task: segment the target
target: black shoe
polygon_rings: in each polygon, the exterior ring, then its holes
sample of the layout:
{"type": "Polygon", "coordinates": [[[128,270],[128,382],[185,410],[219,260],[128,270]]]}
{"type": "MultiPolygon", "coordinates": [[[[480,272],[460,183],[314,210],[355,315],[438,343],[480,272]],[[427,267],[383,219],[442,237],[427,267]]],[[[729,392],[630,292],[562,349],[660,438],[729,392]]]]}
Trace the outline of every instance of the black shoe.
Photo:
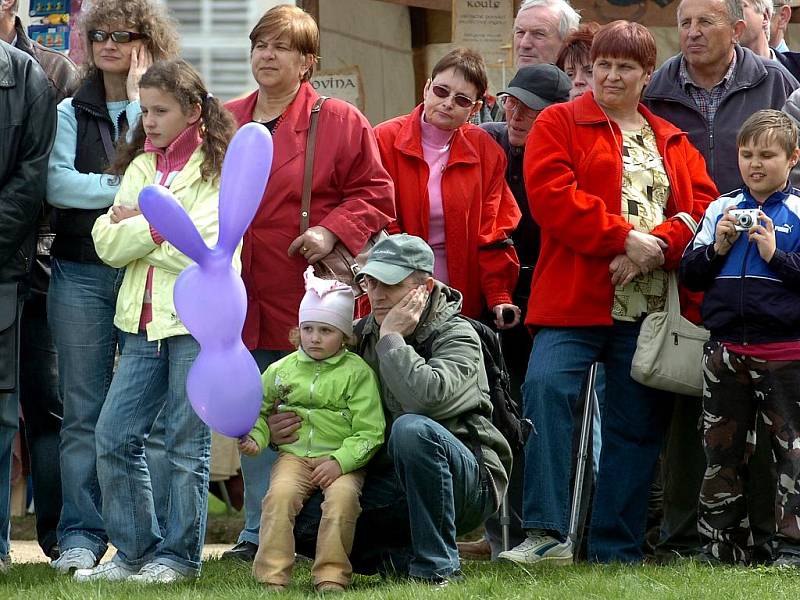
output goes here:
{"type": "Polygon", "coordinates": [[[258,549],[258,545],[247,541],[241,541],[229,550],[222,553],[221,558],[224,559],[235,559],[247,562],[253,562],[255,558],[258,549]]]}
{"type": "Polygon", "coordinates": [[[409,579],[414,582],[421,583],[429,586],[432,588],[443,588],[453,584],[458,584],[463,582],[465,578],[462,571],[459,569],[447,576],[436,575],[430,578],[422,577],[410,576],[409,579]]]}
{"type": "Polygon", "coordinates": [[[58,544],[55,544],[48,549],[45,553],[47,557],[51,559],[51,561],[57,560],[60,556],[60,550],[58,544]]]}

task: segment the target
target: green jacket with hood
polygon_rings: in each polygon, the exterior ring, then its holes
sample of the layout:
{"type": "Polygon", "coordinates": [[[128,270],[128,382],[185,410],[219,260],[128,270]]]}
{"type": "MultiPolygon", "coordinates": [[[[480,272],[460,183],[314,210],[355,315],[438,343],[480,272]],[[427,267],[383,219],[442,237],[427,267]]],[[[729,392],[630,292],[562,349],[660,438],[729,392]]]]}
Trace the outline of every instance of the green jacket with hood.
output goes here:
{"type": "Polygon", "coordinates": [[[280,450],[301,457],[314,458],[328,455],[338,462],[344,474],[364,467],[384,441],[385,420],[375,373],[358,355],[346,350],[324,360],[316,360],[306,355],[301,349],[269,365],[262,377],[264,399],[261,414],[250,435],[262,449],[269,444],[269,430],[267,420],[278,398],[280,412],[295,412],[302,420],[297,441],[279,446],[280,450]]]}
{"type": "Polygon", "coordinates": [[[488,384],[483,362],[481,343],[473,327],[466,321],[457,317],[461,308],[461,293],[437,281],[419,323],[413,333],[405,339],[398,334],[389,334],[380,339],[379,328],[372,315],[366,317],[359,346],[361,355],[379,376],[383,401],[389,419],[393,420],[404,414],[419,414],[437,421],[469,447],[468,421],[477,430],[485,465],[495,493],[495,501],[498,508],[506,489],[512,464],[512,453],[507,441],[491,422],[492,407],[488,396],[488,384]],[[431,357],[427,362],[415,349],[432,336],[431,357]]]}

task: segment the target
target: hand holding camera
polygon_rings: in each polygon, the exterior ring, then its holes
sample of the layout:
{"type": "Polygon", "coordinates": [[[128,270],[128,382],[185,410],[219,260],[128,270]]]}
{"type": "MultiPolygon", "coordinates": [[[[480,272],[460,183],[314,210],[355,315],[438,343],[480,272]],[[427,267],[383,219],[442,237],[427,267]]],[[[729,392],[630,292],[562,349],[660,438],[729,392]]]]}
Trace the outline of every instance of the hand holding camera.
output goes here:
{"type": "Polygon", "coordinates": [[[736,218],[732,215],[738,210],[732,207],[727,207],[723,216],[717,223],[715,234],[714,250],[718,256],[725,256],[743,231],[737,227],[736,218]]]}
{"type": "Polygon", "coordinates": [[[761,209],[738,209],[730,207],[725,210],[725,214],[719,221],[716,228],[714,248],[718,255],[725,256],[744,230],[748,232],[748,241],[755,242],[762,259],[769,262],[774,254],[776,245],[773,221],[761,209]]]}
{"type": "Polygon", "coordinates": [[[768,263],[774,255],[776,248],[776,243],[774,225],[773,220],[760,210],[758,210],[756,225],[749,230],[749,241],[756,243],[761,258],[768,263]]]}

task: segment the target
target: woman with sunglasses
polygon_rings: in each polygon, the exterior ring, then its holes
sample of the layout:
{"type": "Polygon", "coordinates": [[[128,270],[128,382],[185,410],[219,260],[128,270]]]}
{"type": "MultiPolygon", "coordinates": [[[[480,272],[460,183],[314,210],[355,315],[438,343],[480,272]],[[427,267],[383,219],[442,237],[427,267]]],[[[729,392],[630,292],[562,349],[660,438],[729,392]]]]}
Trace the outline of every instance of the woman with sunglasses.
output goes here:
{"type": "Polygon", "coordinates": [[[119,180],[103,173],[115,157],[115,146],[139,120],[139,80],[153,61],[177,56],[177,30],[161,4],[153,0],[93,0],[82,15],[80,25],[87,49],[85,72],[81,85],[73,97],[64,99],[58,106],[57,133],[48,168],[47,201],[53,206],[52,229],[56,236],[52,246],[52,272],[48,298],[48,318],[58,355],[59,385],[64,408],[60,446],[63,504],[58,534],[61,555],[51,566],[62,572],[95,567],[106,551],[108,541],[101,515],[101,501],[96,474],[95,426],[111,381],[118,339],[113,320],[121,272],[102,263],[96,253],[90,232],[97,217],[105,213],[116,195],[119,180]]]}
{"type": "Polygon", "coordinates": [[[391,228],[396,232],[404,232],[424,238],[435,252],[435,278],[461,292],[463,296],[462,313],[477,319],[488,309],[495,324],[501,329],[513,327],[519,322],[520,311],[511,298],[518,277],[519,265],[510,237],[520,218],[520,211],[505,181],[506,158],[502,150],[486,132],[468,122],[471,116],[478,111],[487,88],[487,78],[484,61],[479,54],[460,47],[448,53],[436,64],[424,88],[423,102],[410,114],[392,119],[377,126],[375,131],[383,163],[394,181],[397,219],[391,228]]]}

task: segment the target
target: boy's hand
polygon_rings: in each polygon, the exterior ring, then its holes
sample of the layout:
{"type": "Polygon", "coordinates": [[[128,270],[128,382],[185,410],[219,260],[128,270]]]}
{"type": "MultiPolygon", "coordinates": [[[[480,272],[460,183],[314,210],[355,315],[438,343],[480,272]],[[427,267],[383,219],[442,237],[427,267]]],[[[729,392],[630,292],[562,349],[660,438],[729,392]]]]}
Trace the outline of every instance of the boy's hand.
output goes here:
{"type": "Polygon", "coordinates": [[[339,477],[342,475],[342,470],[338,462],[334,459],[327,459],[316,467],[312,473],[311,482],[323,489],[327,488],[331,484],[339,477]]]}
{"type": "Polygon", "coordinates": [[[719,220],[716,227],[715,236],[714,249],[717,255],[723,256],[727,254],[735,242],[740,237],[741,232],[735,229],[735,219],[728,213],[736,206],[730,206],[725,209],[723,217],[719,220]]]}
{"type": "Polygon", "coordinates": [[[239,438],[238,443],[239,451],[243,454],[247,456],[253,456],[257,455],[260,451],[259,447],[255,440],[249,435],[245,435],[239,438]]]}
{"type": "Polygon", "coordinates": [[[768,263],[774,255],[776,248],[776,241],[773,221],[763,211],[759,211],[758,224],[751,228],[748,233],[750,241],[756,242],[759,253],[763,260],[768,263]]]}

